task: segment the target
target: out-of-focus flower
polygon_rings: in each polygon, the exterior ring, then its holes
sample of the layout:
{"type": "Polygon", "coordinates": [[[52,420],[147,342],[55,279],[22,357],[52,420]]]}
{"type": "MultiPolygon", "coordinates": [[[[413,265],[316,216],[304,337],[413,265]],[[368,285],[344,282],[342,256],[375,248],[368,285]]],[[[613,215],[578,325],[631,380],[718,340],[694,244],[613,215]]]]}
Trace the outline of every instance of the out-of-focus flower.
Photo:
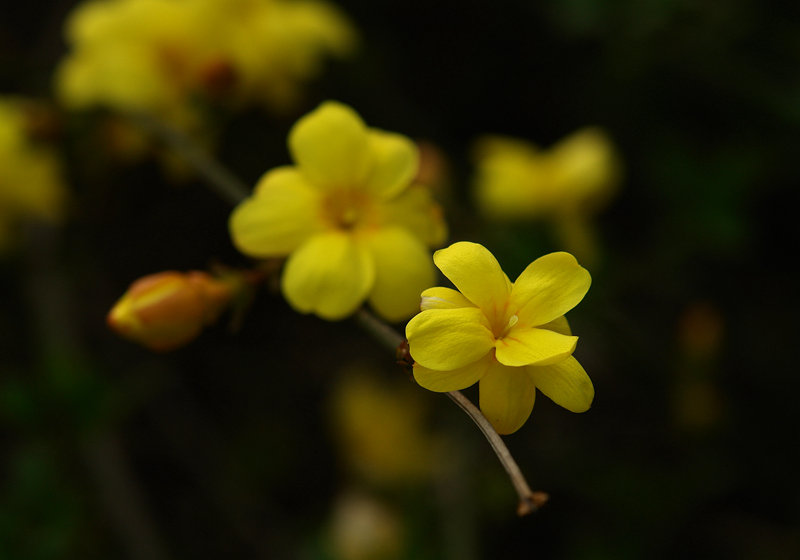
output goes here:
{"type": "Polygon", "coordinates": [[[475,155],[477,170],[474,186],[476,202],[481,212],[491,219],[501,221],[516,221],[546,218],[554,224],[564,246],[581,255],[591,257],[594,250],[591,231],[587,226],[588,218],[602,208],[616,191],[621,175],[621,165],[613,145],[604,132],[597,128],[586,128],[573,133],[548,150],[540,150],[531,143],[518,139],[491,136],[480,139],[476,144],[475,155]]]}
{"type": "Polygon", "coordinates": [[[288,143],[296,165],[280,167],[267,172],[258,183],[252,196],[237,207],[230,218],[231,235],[237,248],[245,254],[258,258],[289,256],[280,281],[283,294],[294,308],[303,313],[311,312],[331,321],[341,319],[353,313],[365,300],[387,320],[401,320],[417,311],[420,291],[433,284],[435,276],[428,249],[443,242],[447,232],[440,209],[425,187],[411,183],[417,171],[418,159],[416,146],[404,136],[367,127],[355,111],[341,103],[327,102],[299,120],[291,130],[288,143]]]}
{"type": "Polygon", "coordinates": [[[0,251],[12,244],[15,236],[15,228],[22,222],[33,220],[55,223],[62,219],[66,197],[66,189],[62,179],[61,167],[55,152],[44,143],[32,138],[36,132],[35,103],[18,98],[0,98],[0,251]]]}
{"type": "Polygon", "coordinates": [[[227,23],[227,32],[238,98],[245,101],[261,102],[276,109],[292,106],[300,95],[304,84],[321,73],[323,60],[328,56],[345,57],[354,50],[357,40],[355,28],[346,16],[332,4],[319,0],[203,0],[210,4],[215,17],[227,23]]]}
{"type": "Polygon", "coordinates": [[[338,385],[333,396],[332,411],[332,425],[346,463],[360,474],[373,481],[392,482],[418,479],[430,473],[432,446],[430,431],[425,428],[425,407],[419,392],[406,382],[401,385],[395,383],[379,382],[371,376],[355,372],[346,374],[338,385]]]}
{"type": "Polygon", "coordinates": [[[570,254],[562,252],[545,255],[528,266],[512,284],[492,254],[484,246],[467,242],[459,242],[434,253],[434,262],[459,291],[442,287],[430,288],[422,293],[421,312],[408,323],[406,330],[411,355],[415,361],[413,372],[418,383],[429,390],[443,392],[463,389],[479,382],[480,409],[500,434],[509,434],[520,428],[531,414],[536,388],[561,406],[573,412],[583,412],[589,408],[594,396],[593,386],[586,372],[572,355],[578,339],[572,336],[564,314],[580,302],[588,291],[591,280],[589,273],[570,254]]]}
{"type": "Polygon", "coordinates": [[[620,176],[620,165],[611,142],[600,129],[587,128],[570,135],[547,151],[538,150],[534,145],[523,140],[500,137],[487,137],[480,140],[476,147],[477,176],[475,184],[476,196],[481,211],[490,217],[500,219],[526,219],[563,214],[589,214],[598,209],[615,190],[620,176]]]}
{"type": "Polygon", "coordinates": [[[335,7],[319,0],[115,0],[92,0],[80,4],[66,22],[66,37],[71,50],[58,69],[56,83],[59,96],[67,106],[81,108],[99,105],[119,110],[149,112],[184,129],[198,128],[197,101],[211,100],[229,103],[263,103],[277,109],[286,107],[301,93],[303,84],[320,72],[321,61],[328,55],[345,55],[353,48],[355,34],[351,24],[335,7]]]}
{"type": "Polygon", "coordinates": [[[329,532],[331,553],[338,560],[389,560],[406,557],[404,553],[405,531],[402,523],[395,512],[374,498],[362,492],[350,490],[338,498],[333,511],[329,532]]]}
{"type": "Polygon", "coordinates": [[[199,335],[204,326],[212,324],[231,301],[237,290],[237,281],[233,278],[219,279],[201,271],[184,272],[166,271],[143,277],[134,282],[108,314],[107,321],[110,327],[120,335],[155,351],[169,351],[184,345],[199,335]]]}

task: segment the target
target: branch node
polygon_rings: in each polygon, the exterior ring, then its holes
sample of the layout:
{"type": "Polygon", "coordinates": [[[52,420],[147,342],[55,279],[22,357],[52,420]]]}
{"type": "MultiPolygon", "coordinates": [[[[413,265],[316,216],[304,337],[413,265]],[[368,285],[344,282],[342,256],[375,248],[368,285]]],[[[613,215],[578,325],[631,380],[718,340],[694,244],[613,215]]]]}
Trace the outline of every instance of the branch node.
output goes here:
{"type": "Polygon", "coordinates": [[[526,496],[521,498],[517,510],[517,515],[522,517],[537,511],[546,504],[549,499],[549,495],[547,493],[540,491],[535,491],[526,496]]]}

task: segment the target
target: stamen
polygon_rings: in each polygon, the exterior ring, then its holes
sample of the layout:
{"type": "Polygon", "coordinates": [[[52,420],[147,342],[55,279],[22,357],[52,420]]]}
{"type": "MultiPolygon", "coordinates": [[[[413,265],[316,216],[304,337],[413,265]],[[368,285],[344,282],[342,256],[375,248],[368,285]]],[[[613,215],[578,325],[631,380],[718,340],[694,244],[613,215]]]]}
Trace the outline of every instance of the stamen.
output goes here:
{"type": "Polygon", "coordinates": [[[519,321],[519,317],[515,314],[509,318],[509,319],[504,328],[501,338],[507,334],[518,322],[519,321]]]}

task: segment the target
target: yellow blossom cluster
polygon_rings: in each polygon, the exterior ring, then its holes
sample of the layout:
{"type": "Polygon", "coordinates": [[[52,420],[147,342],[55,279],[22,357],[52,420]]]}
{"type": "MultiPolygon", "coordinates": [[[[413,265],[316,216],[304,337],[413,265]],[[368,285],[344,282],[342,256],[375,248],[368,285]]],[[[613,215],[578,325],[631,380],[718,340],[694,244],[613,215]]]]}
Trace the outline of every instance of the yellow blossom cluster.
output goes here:
{"type": "Polygon", "coordinates": [[[56,85],[59,96],[68,107],[82,108],[99,105],[125,111],[146,111],[185,128],[192,126],[196,118],[192,102],[217,98],[229,103],[261,103],[279,109],[291,104],[300,92],[302,84],[319,72],[321,62],[326,55],[340,56],[352,51],[355,39],[354,30],[347,18],[331,5],[320,0],[90,0],[78,6],[66,24],[66,38],[71,50],[57,70],[56,85]]]}
{"type": "MultiPolygon", "coordinates": [[[[587,411],[594,398],[594,385],[573,355],[577,342],[564,315],[586,295],[592,278],[570,253],[558,252],[539,257],[512,283],[491,253],[479,243],[458,242],[430,256],[429,248],[442,244],[448,234],[441,210],[426,187],[418,184],[420,156],[417,146],[405,136],[369,127],[351,107],[330,100],[300,119],[289,132],[288,145],[294,164],[271,169],[261,177],[251,196],[240,203],[229,217],[232,242],[244,254],[259,259],[284,259],[280,288],[291,306],[301,313],[312,313],[331,321],[351,316],[365,301],[382,317],[395,322],[413,316],[405,328],[415,379],[420,386],[436,392],[456,391],[479,383],[480,409],[499,434],[510,434],[521,428],[531,413],[537,390],[573,413],[587,411]],[[434,263],[457,288],[435,287],[434,263]]],[[[109,314],[109,324],[124,335],[154,349],[171,349],[195,337],[230,299],[229,289],[198,273],[193,276],[165,273],[138,281],[109,314]]],[[[369,463],[393,456],[374,433],[355,428],[377,408],[388,409],[368,386],[357,386],[338,409],[349,444],[369,463]]],[[[560,149],[558,158],[569,160],[580,155],[585,138],[560,149]]],[[[519,149],[512,155],[523,160],[519,149]]]]}
{"type": "Polygon", "coordinates": [[[58,158],[52,147],[33,138],[31,127],[35,103],[17,98],[0,98],[0,251],[14,244],[16,226],[28,220],[38,220],[52,223],[58,221],[63,213],[66,193],[58,158]]]}

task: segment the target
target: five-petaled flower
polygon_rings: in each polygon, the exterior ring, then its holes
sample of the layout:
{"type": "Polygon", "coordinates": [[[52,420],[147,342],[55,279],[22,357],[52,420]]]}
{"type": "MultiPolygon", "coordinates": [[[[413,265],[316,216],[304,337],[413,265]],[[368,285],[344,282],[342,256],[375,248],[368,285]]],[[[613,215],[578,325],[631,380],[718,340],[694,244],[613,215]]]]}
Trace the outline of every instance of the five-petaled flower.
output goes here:
{"type": "Polygon", "coordinates": [[[435,264],[453,283],[459,291],[442,287],[429,288],[422,293],[421,312],[408,323],[406,330],[411,355],[414,359],[414,377],[420,385],[432,391],[444,392],[463,389],[479,382],[480,409],[500,434],[513,433],[523,425],[532,411],[536,388],[569,411],[582,412],[589,408],[594,396],[594,389],[588,375],[572,355],[578,338],[572,336],[564,314],[580,302],[587,292],[591,281],[588,271],[581,267],[572,255],[562,252],[549,254],[533,261],[512,284],[492,254],[483,246],[468,242],[459,242],[434,253],[435,264]]]}
{"type": "Polygon", "coordinates": [[[419,164],[416,146],[404,136],[367,127],[355,111],[341,103],[327,102],[298,121],[290,132],[288,144],[296,165],[280,167],[267,172],[258,183],[252,196],[237,207],[230,218],[231,237],[239,250],[252,257],[263,258],[288,256],[281,280],[282,293],[296,310],[332,320],[341,319],[351,314],[366,300],[380,315],[390,320],[406,319],[418,310],[420,291],[434,284],[435,274],[428,248],[442,243],[447,234],[440,210],[425,187],[412,183],[419,164]]]}

